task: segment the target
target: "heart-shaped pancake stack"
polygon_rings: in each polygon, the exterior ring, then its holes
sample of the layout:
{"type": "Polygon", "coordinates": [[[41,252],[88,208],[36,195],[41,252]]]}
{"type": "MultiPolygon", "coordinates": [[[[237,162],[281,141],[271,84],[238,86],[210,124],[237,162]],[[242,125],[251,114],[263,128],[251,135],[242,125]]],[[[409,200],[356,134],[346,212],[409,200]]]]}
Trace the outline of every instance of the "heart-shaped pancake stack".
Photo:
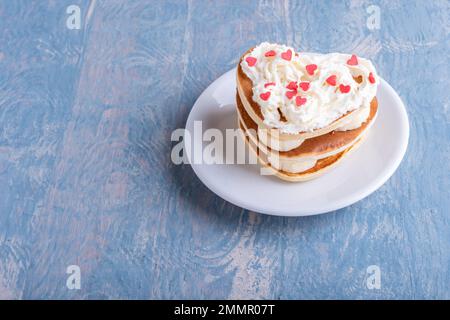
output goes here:
{"type": "Polygon", "coordinates": [[[334,53],[326,54],[296,53],[292,48],[278,44],[262,43],[242,56],[238,65],[237,80],[237,109],[239,117],[239,125],[249,146],[258,156],[259,161],[281,179],[292,181],[305,181],[318,176],[336,164],[360,143],[375,119],[377,112],[376,94],[379,78],[371,62],[355,55],[334,53]]]}

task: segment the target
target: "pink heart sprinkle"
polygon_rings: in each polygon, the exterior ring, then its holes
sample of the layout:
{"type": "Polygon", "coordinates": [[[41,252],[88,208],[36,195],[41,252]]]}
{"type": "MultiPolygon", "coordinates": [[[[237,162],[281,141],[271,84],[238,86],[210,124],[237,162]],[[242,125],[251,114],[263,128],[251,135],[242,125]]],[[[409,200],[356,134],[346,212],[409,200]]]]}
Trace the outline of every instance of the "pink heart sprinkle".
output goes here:
{"type": "Polygon", "coordinates": [[[372,72],[370,72],[368,79],[371,84],[374,84],[376,82],[375,79],[375,78],[372,72]]]}
{"type": "Polygon", "coordinates": [[[292,99],[297,93],[296,91],[287,91],[286,94],[286,96],[288,99],[292,99]]]}
{"type": "Polygon", "coordinates": [[[276,55],[276,52],[273,50],[269,50],[271,51],[267,51],[265,54],[265,57],[272,57],[276,55]]]}
{"type": "Polygon", "coordinates": [[[260,97],[263,101],[267,101],[269,98],[271,94],[271,92],[264,92],[266,93],[262,93],[261,92],[260,97]]]}
{"type": "Polygon", "coordinates": [[[289,48],[286,52],[281,53],[281,58],[285,60],[290,61],[292,57],[292,52],[289,48]]]}
{"type": "Polygon", "coordinates": [[[339,87],[339,88],[342,94],[343,93],[347,93],[349,92],[351,88],[350,85],[345,85],[341,84],[339,87]]]}
{"type": "Polygon", "coordinates": [[[297,106],[301,106],[305,104],[307,100],[307,99],[300,96],[297,96],[295,101],[297,106]]]}
{"type": "Polygon", "coordinates": [[[306,71],[307,71],[309,75],[314,75],[315,70],[317,69],[317,65],[315,64],[310,64],[306,66],[306,71]]]}
{"type": "Polygon", "coordinates": [[[274,86],[275,84],[275,82],[271,82],[267,83],[263,86],[266,88],[270,86],[274,86]]]}
{"type": "Polygon", "coordinates": [[[291,90],[297,90],[297,86],[298,87],[296,82],[295,81],[291,81],[287,86],[286,88],[287,88],[291,90]]]}
{"type": "Polygon", "coordinates": [[[336,75],[333,75],[329,76],[326,80],[326,81],[329,85],[334,86],[336,85],[337,76],[336,75]]]}
{"type": "Polygon", "coordinates": [[[248,56],[250,57],[248,57],[245,59],[248,64],[248,66],[252,67],[253,66],[256,64],[257,60],[256,58],[252,57],[248,56]]]}
{"type": "Polygon", "coordinates": [[[358,61],[357,56],[353,54],[349,60],[347,62],[348,65],[353,65],[351,66],[358,65],[358,61]]]}
{"type": "Polygon", "coordinates": [[[307,91],[309,88],[310,87],[310,83],[308,82],[300,82],[299,86],[303,91],[307,91]]]}

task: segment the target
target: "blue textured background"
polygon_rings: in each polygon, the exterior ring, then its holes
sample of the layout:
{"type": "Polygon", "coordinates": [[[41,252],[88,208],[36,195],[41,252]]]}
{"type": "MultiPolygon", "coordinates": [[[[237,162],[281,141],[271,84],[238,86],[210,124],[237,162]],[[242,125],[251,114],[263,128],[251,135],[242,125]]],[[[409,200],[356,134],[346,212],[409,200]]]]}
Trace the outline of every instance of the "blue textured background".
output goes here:
{"type": "Polygon", "coordinates": [[[376,298],[450,298],[450,71],[450,1],[222,1],[78,1],[74,0],[34,1],[2,0],[0,10],[0,298],[376,298]],[[240,54],[262,40],[283,42],[305,51],[331,51],[354,52],[373,60],[380,74],[398,91],[408,108],[411,130],[409,149],[398,171],[381,189],[359,203],[330,214],[305,218],[278,218],[248,212],[221,200],[202,185],[189,166],[175,166],[170,163],[171,130],[183,126],[192,104],[208,84],[235,65],[240,54]],[[82,290],[68,290],[66,268],[73,263],[82,267],[82,290]],[[366,288],[367,266],[380,265],[382,282],[380,291],[366,288]],[[81,30],[68,30],[66,8],[71,4],[81,6],[81,30]],[[381,11],[381,29],[370,31],[366,26],[367,6],[377,4],[381,11]]]}

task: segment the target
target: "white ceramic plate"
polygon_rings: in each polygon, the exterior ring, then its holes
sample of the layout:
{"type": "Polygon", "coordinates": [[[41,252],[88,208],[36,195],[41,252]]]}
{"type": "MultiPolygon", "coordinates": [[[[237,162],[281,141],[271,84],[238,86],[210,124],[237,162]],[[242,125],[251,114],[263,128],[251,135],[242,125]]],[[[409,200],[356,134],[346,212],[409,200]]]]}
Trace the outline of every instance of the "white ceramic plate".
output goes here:
{"type": "Polygon", "coordinates": [[[243,164],[205,164],[205,159],[200,163],[195,164],[191,155],[193,150],[201,150],[211,142],[204,141],[202,134],[194,134],[194,121],[202,121],[202,130],[216,128],[223,132],[228,128],[233,129],[237,128],[237,119],[235,107],[236,81],[235,83],[236,70],[233,69],[223,75],[211,84],[199,97],[193,107],[187,120],[186,128],[191,134],[191,142],[185,141],[185,150],[194,171],[203,183],[211,190],[224,199],[236,205],[252,211],[273,215],[288,216],[304,216],[330,212],[350,205],[371,194],[390,178],[399,165],[406,151],[409,135],[408,117],[402,101],[387,81],[381,80],[377,96],[379,104],[379,112],[377,118],[366,139],[358,149],[351,153],[336,166],[319,178],[310,181],[293,183],[283,181],[274,176],[260,175],[259,165],[243,164]]]}

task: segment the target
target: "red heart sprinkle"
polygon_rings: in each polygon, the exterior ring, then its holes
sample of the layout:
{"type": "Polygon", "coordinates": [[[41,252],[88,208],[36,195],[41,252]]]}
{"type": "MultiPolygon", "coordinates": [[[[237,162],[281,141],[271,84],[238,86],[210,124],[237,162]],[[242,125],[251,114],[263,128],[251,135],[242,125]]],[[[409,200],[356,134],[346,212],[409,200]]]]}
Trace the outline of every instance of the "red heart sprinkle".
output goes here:
{"type": "Polygon", "coordinates": [[[339,87],[339,88],[342,94],[343,93],[347,93],[349,92],[351,88],[350,85],[345,85],[341,84],[339,87]]]}
{"type": "Polygon", "coordinates": [[[273,50],[269,50],[271,51],[267,51],[265,54],[265,57],[272,57],[276,55],[276,52],[273,50]]]}
{"type": "Polygon", "coordinates": [[[288,91],[287,90],[286,95],[288,99],[292,99],[297,93],[296,91],[288,91]]]}
{"type": "Polygon", "coordinates": [[[310,83],[308,82],[300,82],[299,86],[303,91],[307,91],[309,88],[310,87],[310,83]]]}
{"type": "Polygon", "coordinates": [[[307,71],[309,75],[314,75],[315,70],[317,69],[317,65],[315,64],[310,64],[306,66],[306,71],[307,71]]]}
{"type": "Polygon", "coordinates": [[[296,82],[292,81],[287,85],[286,89],[287,88],[291,90],[297,90],[297,86],[298,87],[296,82]]]}
{"type": "Polygon", "coordinates": [[[267,101],[269,98],[271,94],[271,92],[268,92],[260,94],[260,98],[264,101],[267,101]]]}
{"type": "Polygon", "coordinates": [[[333,75],[329,76],[326,80],[326,81],[329,85],[334,86],[336,85],[336,81],[337,77],[336,75],[333,75]]]}
{"type": "Polygon", "coordinates": [[[271,82],[267,83],[263,86],[266,88],[270,86],[274,86],[275,84],[275,82],[271,82]]]}
{"type": "Polygon", "coordinates": [[[370,83],[374,84],[375,82],[375,78],[372,72],[370,72],[368,79],[370,83]]]}
{"type": "Polygon", "coordinates": [[[253,57],[249,57],[251,56],[248,57],[245,59],[249,66],[251,67],[255,65],[257,61],[257,59],[253,57]]]}
{"type": "Polygon", "coordinates": [[[351,66],[358,65],[358,61],[357,56],[353,54],[349,60],[347,62],[348,65],[353,65],[351,66]]]}
{"type": "Polygon", "coordinates": [[[307,99],[300,96],[297,96],[295,100],[295,102],[297,106],[301,106],[305,104],[307,100],[307,99]]]}
{"type": "Polygon", "coordinates": [[[285,60],[290,61],[292,57],[292,52],[289,48],[286,52],[281,53],[281,58],[285,60]]]}

